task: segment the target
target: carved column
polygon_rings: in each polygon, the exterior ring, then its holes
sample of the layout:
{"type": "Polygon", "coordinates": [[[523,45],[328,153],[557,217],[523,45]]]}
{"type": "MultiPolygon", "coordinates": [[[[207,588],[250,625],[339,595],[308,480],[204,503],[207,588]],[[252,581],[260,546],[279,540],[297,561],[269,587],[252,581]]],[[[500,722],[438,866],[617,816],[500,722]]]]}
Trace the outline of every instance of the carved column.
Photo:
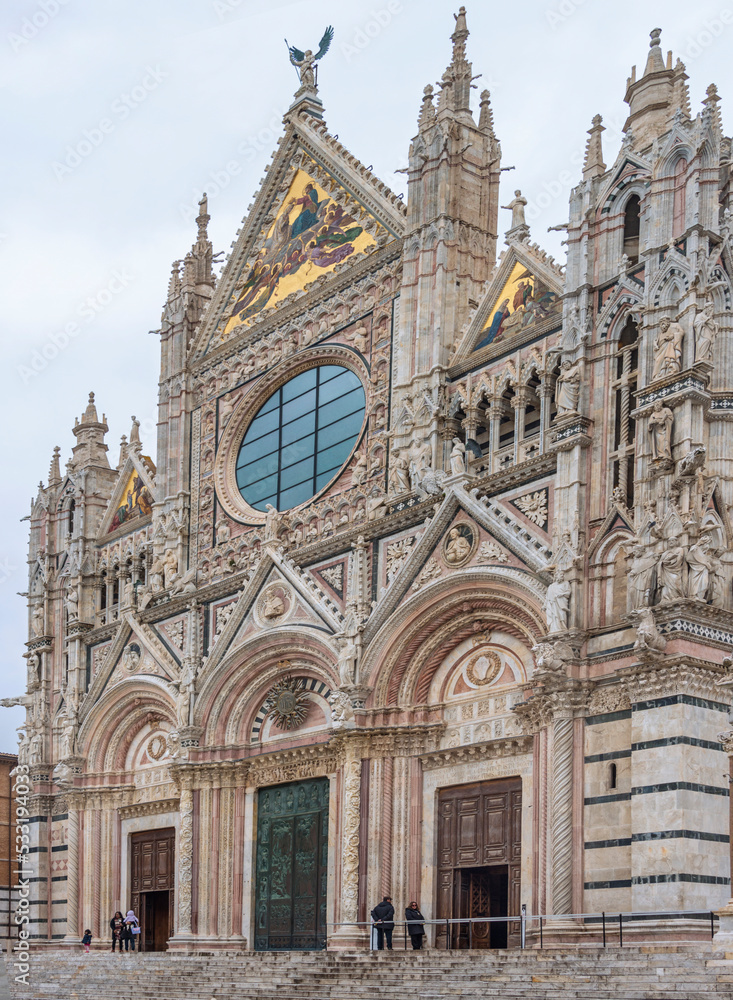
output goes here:
{"type": "Polygon", "coordinates": [[[516,464],[521,461],[523,457],[522,452],[522,446],[524,439],[525,417],[527,398],[527,391],[525,386],[518,386],[514,396],[510,402],[514,410],[514,460],[516,464]]]}
{"type": "Polygon", "coordinates": [[[501,397],[495,397],[488,401],[487,411],[488,417],[489,443],[489,458],[490,462],[489,471],[496,471],[496,452],[498,451],[500,440],[500,426],[504,403],[501,397]]]}
{"type": "Polygon", "coordinates": [[[189,788],[182,788],[180,792],[179,812],[180,816],[180,823],[178,869],[178,917],[176,933],[176,938],[191,937],[192,903],[193,829],[193,791],[189,788]]]}
{"type": "Polygon", "coordinates": [[[80,861],[79,846],[79,813],[75,803],[70,800],[68,806],[67,833],[67,844],[68,848],[67,861],[67,881],[66,885],[67,905],[67,923],[65,940],[77,944],[80,938],[78,918],[79,900],[79,865],[80,861]]]}
{"type": "Polygon", "coordinates": [[[340,925],[330,939],[330,943],[333,947],[341,949],[352,948],[361,944],[365,933],[358,925],[359,845],[361,774],[362,765],[360,755],[356,749],[346,744],[343,772],[343,790],[341,824],[341,892],[340,925]]]}
{"type": "Polygon", "coordinates": [[[572,912],[572,812],[573,790],[572,783],[573,717],[571,709],[567,709],[556,715],[553,722],[552,760],[551,877],[552,912],[562,914],[572,912]]]}
{"type": "Polygon", "coordinates": [[[540,453],[544,454],[546,450],[548,441],[548,432],[550,423],[551,405],[554,398],[555,386],[555,379],[546,375],[542,380],[538,389],[538,393],[540,400],[540,453]]]}

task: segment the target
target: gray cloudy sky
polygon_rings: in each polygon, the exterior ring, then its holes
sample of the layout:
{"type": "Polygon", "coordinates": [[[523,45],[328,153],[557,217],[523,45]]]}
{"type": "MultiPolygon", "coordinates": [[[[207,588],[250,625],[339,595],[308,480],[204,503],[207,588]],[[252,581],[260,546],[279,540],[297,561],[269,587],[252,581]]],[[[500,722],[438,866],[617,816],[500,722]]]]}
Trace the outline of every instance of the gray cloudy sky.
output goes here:
{"type": "MultiPolygon", "coordinates": [[[[5,0],[0,9],[0,67],[4,109],[0,273],[4,282],[0,382],[5,411],[2,539],[0,543],[0,697],[21,693],[24,682],[25,601],[15,593],[26,589],[26,524],[20,524],[39,479],[46,479],[53,446],[59,444],[66,462],[74,440],[70,430],[92,389],[111,426],[108,441],[113,465],[132,413],[142,420],[143,442],[153,458],[158,342],[148,331],[157,328],[172,261],[185,255],[195,235],[195,205],[202,191],[208,191],[213,245],[227,252],[281,131],[281,118],[298,84],[282,37],[301,48],[316,47],[326,24],[335,26],[335,40],[320,69],[320,88],[330,131],[398,192],[404,190],[403,168],[425,84],[437,82],[448,61],[455,3],[448,0],[271,0],[5,0]]],[[[503,176],[502,204],[518,186],[530,200],[533,238],[562,258],[561,234],[546,234],[547,226],[565,221],[568,190],[579,178],[586,133],[595,112],[604,116],[606,162],[614,160],[626,109],[622,99],[631,65],[644,66],[650,29],[662,27],[662,46],[686,61],[695,112],[710,81],[718,83],[727,130],[732,81],[733,8],[705,0],[534,0],[520,5],[482,1],[468,6],[469,49],[479,89],[490,88],[504,164],[517,169],[503,176]]],[[[12,751],[23,713],[18,709],[0,713],[0,751],[12,751]]]]}

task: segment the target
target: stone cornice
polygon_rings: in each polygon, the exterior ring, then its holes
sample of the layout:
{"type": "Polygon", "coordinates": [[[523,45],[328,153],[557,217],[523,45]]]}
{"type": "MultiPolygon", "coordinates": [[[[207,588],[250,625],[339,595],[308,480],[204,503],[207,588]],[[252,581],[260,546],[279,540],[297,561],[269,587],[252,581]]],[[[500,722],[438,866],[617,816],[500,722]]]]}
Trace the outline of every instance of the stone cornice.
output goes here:
{"type": "Polygon", "coordinates": [[[680,656],[676,657],[661,657],[631,665],[618,671],[617,676],[624,685],[632,704],[682,693],[720,703],[726,703],[729,699],[719,682],[726,674],[726,668],[721,664],[714,664],[707,661],[690,657],[680,656]]]}
{"type": "Polygon", "coordinates": [[[421,763],[423,770],[430,770],[452,764],[471,763],[476,763],[484,760],[518,756],[532,752],[533,744],[533,738],[530,734],[524,736],[497,740],[450,749],[433,752],[421,757],[421,763]]]}
{"type": "Polygon", "coordinates": [[[177,812],[179,807],[179,798],[164,798],[156,801],[136,803],[119,807],[119,814],[121,819],[130,819],[142,816],[157,815],[169,812],[177,812]]]}

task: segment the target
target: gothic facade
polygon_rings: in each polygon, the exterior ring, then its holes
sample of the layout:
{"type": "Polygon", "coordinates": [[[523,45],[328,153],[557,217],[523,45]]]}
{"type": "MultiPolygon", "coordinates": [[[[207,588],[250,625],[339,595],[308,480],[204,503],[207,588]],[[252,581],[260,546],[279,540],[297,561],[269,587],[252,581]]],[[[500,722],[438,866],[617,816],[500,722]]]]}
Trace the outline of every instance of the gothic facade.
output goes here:
{"type": "MultiPolygon", "coordinates": [[[[663,56],[655,29],[644,72],[627,80],[628,116],[620,149],[603,149],[601,116],[592,119],[583,170],[570,196],[565,267],[531,241],[521,190],[500,206],[501,147],[487,90],[472,113],[465,10],[455,18],[451,59],[437,92],[426,86],[409,155],[406,199],[398,198],[328,132],[314,74],[315,54],[290,50],[302,78],[276,150],[218,280],[214,275],[205,195],[192,250],[173,269],[161,323],[158,439],[149,458],[135,420],[114,467],[93,395],[73,430],[77,443],[63,473],[58,448],[30,514],[27,720],[19,754],[32,779],[32,934],[38,941],[77,941],[86,926],[104,940],[111,914],[132,904],[142,915],[146,947],[185,949],[347,947],[365,939],[362,923],[385,891],[399,911],[416,898],[427,918],[536,913],[717,910],[730,895],[728,758],[733,630],[733,328],[731,309],[731,140],[724,136],[715,86],[693,113],[684,64],[663,56]],[[512,219],[502,248],[497,236],[504,207],[512,219]]],[[[628,919],[631,934],[705,934],[698,920],[628,919]]],[[[515,942],[513,925],[473,931],[473,946],[515,942]]],[[[554,931],[568,941],[596,934],[598,925],[567,917],[554,931]]]]}

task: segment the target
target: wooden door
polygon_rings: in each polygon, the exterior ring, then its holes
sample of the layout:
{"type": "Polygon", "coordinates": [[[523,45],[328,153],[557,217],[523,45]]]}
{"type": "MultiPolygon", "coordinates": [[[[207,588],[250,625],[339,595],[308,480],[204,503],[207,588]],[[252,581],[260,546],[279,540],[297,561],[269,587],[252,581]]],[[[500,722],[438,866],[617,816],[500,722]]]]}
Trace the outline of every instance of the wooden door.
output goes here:
{"type": "Polygon", "coordinates": [[[131,905],[140,920],[142,932],[139,936],[143,950],[165,951],[167,940],[172,932],[171,916],[173,905],[175,878],[175,831],[172,827],[158,830],[145,831],[131,835],[131,905]]]}
{"type": "MultiPolygon", "coordinates": [[[[438,893],[436,914],[439,919],[460,919],[486,911],[486,916],[519,915],[521,902],[521,778],[512,778],[447,788],[439,791],[438,812],[438,893]]],[[[479,931],[474,945],[496,946],[504,937],[495,924],[491,934],[479,931]]],[[[468,947],[468,925],[453,930],[452,946],[468,947]]],[[[438,947],[448,947],[447,930],[439,925],[437,935],[438,947]]],[[[508,945],[518,941],[518,924],[509,924],[508,945]]]]}

